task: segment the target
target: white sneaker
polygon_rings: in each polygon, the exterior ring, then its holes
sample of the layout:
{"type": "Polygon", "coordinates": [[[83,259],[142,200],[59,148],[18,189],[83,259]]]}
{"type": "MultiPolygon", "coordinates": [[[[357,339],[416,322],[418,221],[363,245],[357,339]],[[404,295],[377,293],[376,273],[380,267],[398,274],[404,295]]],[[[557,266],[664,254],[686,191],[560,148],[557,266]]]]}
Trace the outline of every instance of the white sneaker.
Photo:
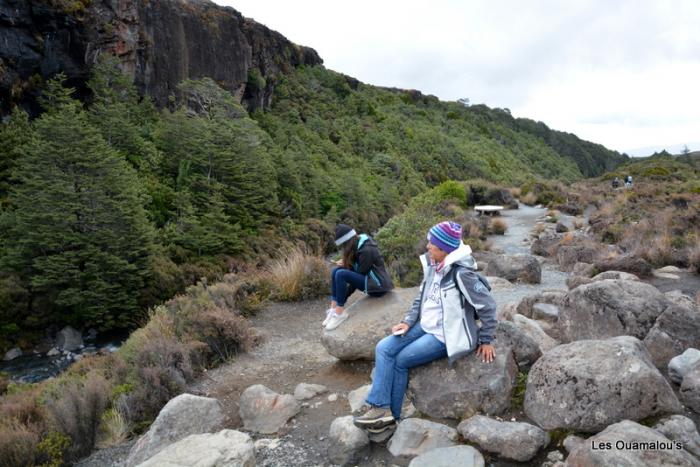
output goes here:
{"type": "Polygon", "coordinates": [[[326,328],[325,327],[328,323],[332,317],[333,314],[335,314],[334,311],[335,311],[334,308],[330,308],[326,310],[326,316],[322,323],[322,327],[326,328]]]}
{"type": "Polygon", "coordinates": [[[334,312],[331,315],[331,317],[325,327],[325,330],[329,331],[335,329],[347,319],[349,314],[346,310],[342,314],[338,314],[334,312]]]}

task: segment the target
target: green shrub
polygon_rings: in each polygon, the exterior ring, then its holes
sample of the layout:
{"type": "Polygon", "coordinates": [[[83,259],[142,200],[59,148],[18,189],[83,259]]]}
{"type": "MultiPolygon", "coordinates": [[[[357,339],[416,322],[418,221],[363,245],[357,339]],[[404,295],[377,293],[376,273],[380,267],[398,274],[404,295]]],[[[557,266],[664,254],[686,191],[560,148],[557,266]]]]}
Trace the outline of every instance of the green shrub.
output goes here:
{"type": "Polygon", "coordinates": [[[42,463],[40,467],[60,467],[64,465],[66,453],[71,444],[71,438],[60,432],[56,431],[52,431],[38,443],[37,450],[48,459],[42,463]]]}

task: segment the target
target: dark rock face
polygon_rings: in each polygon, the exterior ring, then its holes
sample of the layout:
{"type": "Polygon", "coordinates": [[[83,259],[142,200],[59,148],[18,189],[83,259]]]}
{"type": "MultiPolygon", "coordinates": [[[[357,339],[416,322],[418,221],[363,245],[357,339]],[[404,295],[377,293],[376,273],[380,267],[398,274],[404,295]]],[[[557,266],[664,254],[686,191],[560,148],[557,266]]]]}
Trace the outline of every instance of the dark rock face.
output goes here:
{"type": "Polygon", "coordinates": [[[280,34],[244,17],[232,8],[219,6],[207,0],[174,1],[94,0],[84,11],[69,13],[40,0],[4,0],[0,5],[0,95],[6,114],[11,104],[20,103],[36,114],[36,85],[60,72],[66,73],[70,85],[77,87],[79,97],[85,95],[85,83],[89,76],[90,66],[103,55],[113,55],[119,58],[122,69],[132,76],[140,92],[152,96],[159,106],[167,105],[170,95],[178,95],[177,84],[186,79],[197,79],[208,76],[235,95],[250,109],[268,106],[279,74],[300,65],[323,63],[314,50],[293,44],[280,34]]]}

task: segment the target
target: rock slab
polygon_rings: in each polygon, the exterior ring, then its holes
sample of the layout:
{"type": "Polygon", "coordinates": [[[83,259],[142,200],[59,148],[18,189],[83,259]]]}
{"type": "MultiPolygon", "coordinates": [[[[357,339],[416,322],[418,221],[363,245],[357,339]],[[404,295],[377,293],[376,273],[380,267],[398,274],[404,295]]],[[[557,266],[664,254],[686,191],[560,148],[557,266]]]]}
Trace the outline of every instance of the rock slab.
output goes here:
{"type": "Polygon", "coordinates": [[[353,424],[353,416],[346,416],[335,419],[331,424],[329,435],[328,452],[330,460],[335,464],[344,465],[351,465],[357,462],[365,452],[369,446],[369,439],[366,432],[353,424]]]}
{"type": "Polygon", "coordinates": [[[393,456],[398,457],[406,458],[418,456],[436,448],[449,447],[457,445],[457,441],[458,435],[456,430],[448,426],[426,420],[415,418],[410,418],[399,423],[395,433],[388,445],[388,449],[393,456]]]}
{"type": "Polygon", "coordinates": [[[464,445],[450,447],[433,449],[411,460],[408,467],[485,467],[485,462],[483,456],[478,450],[470,446],[464,445]]]}
{"type": "Polygon", "coordinates": [[[224,430],[214,434],[207,434],[191,435],[167,447],[138,467],[181,467],[186,466],[209,467],[254,467],[256,463],[253,442],[247,434],[234,430],[224,430]]]}
{"type": "Polygon", "coordinates": [[[275,433],[286,424],[286,422],[300,411],[300,406],[297,400],[291,395],[281,395],[262,385],[255,385],[247,388],[241,395],[239,405],[239,412],[244,424],[245,430],[268,434],[275,433]]]}
{"type": "Polygon", "coordinates": [[[541,429],[528,423],[498,421],[481,415],[477,415],[459,423],[457,428],[458,432],[465,440],[477,445],[482,449],[505,458],[521,462],[529,461],[544,447],[549,444],[550,439],[548,433],[541,429]]]}
{"type": "Polygon", "coordinates": [[[413,369],[409,381],[409,390],[414,404],[419,411],[432,417],[461,420],[472,416],[479,412],[491,415],[499,414],[507,410],[518,369],[509,347],[497,347],[494,362],[485,363],[473,353],[454,362],[450,368],[447,359],[441,359],[413,369]]]}
{"type": "Polygon", "coordinates": [[[181,394],[168,402],[161,410],[158,416],[149,429],[134,445],[131,449],[126,463],[128,467],[134,466],[152,457],[166,447],[190,435],[197,434],[215,432],[223,428],[224,416],[221,405],[216,399],[197,396],[190,394],[181,394]]]}
{"type": "Polygon", "coordinates": [[[535,256],[522,254],[520,255],[497,255],[490,261],[485,271],[486,275],[500,277],[512,282],[519,280],[526,283],[537,284],[541,283],[541,267],[535,256]]]}
{"type": "Polygon", "coordinates": [[[524,411],[532,421],[546,430],[565,429],[587,432],[597,432],[611,424],[625,419],[640,420],[652,415],[680,413],[682,409],[671,387],[651,361],[649,355],[641,342],[632,336],[621,336],[604,340],[586,340],[558,346],[543,355],[533,366],[528,376],[524,405],[524,411]]]}
{"type": "Polygon", "coordinates": [[[668,374],[670,379],[677,384],[681,384],[684,377],[690,370],[700,362],[700,350],[693,348],[689,348],[679,355],[671,359],[668,365],[668,374]]]}
{"type": "Polygon", "coordinates": [[[675,415],[659,420],[652,428],[656,430],[671,440],[680,442],[686,450],[695,456],[700,458],[700,435],[694,422],[690,419],[681,415],[675,415]]]}
{"type": "Polygon", "coordinates": [[[356,360],[361,359],[373,361],[376,344],[383,338],[391,333],[391,327],[401,321],[419,292],[418,287],[402,289],[398,288],[378,298],[370,297],[365,297],[359,300],[345,310],[349,315],[348,319],[336,329],[324,332],[320,341],[328,353],[341,360],[356,360]]]}

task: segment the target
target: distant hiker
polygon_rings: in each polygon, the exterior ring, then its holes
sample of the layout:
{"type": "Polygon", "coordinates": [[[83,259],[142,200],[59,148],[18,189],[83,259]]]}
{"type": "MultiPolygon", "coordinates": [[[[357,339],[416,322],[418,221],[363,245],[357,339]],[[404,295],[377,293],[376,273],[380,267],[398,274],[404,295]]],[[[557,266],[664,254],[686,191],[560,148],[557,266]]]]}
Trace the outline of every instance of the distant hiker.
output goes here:
{"type": "Polygon", "coordinates": [[[381,296],[394,287],[390,276],[385,267],[385,263],[376,243],[369,235],[363,234],[358,235],[354,229],[344,224],[339,224],[335,231],[335,245],[342,248],[342,259],[338,267],[333,269],[331,276],[331,304],[322,323],[326,330],[333,330],[348,318],[348,314],[343,311],[347,299],[354,291],[358,289],[371,296],[381,296]]]}
{"type": "Polygon", "coordinates": [[[620,185],[620,179],[616,176],[612,181],[612,187],[613,189],[617,189],[620,185]]]}
{"type": "Polygon", "coordinates": [[[625,187],[627,188],[631,188],[632,186],[632,177],[631,175],[627,175],[625,178],[625,187]]]}
{"type": "Polygon", "coordinates": [[[408,370],[446,356],[452,361],[473,351],[485,362],[492,362],[495,357],[495,350],[492,344],[496,330],[496,304],[491,294],[488,282],[476,272],[476,263],[472,256],[470,247],[461,242],[461,225],[451,222],[442,222],[429,229],[427,253],[421,256],[424,276],[420,291],[411,308],[400,323],[392,327],[393,335],[385,337],[376,345],[374,378],[366,402],[371,407],[362,415],[354,418],[354,425],[374,432],[391,427],[400,418],[402,404],[408,381],[408,370]],[[476,324],[476,319],[481,320],[481,327],[476,324]]]}

